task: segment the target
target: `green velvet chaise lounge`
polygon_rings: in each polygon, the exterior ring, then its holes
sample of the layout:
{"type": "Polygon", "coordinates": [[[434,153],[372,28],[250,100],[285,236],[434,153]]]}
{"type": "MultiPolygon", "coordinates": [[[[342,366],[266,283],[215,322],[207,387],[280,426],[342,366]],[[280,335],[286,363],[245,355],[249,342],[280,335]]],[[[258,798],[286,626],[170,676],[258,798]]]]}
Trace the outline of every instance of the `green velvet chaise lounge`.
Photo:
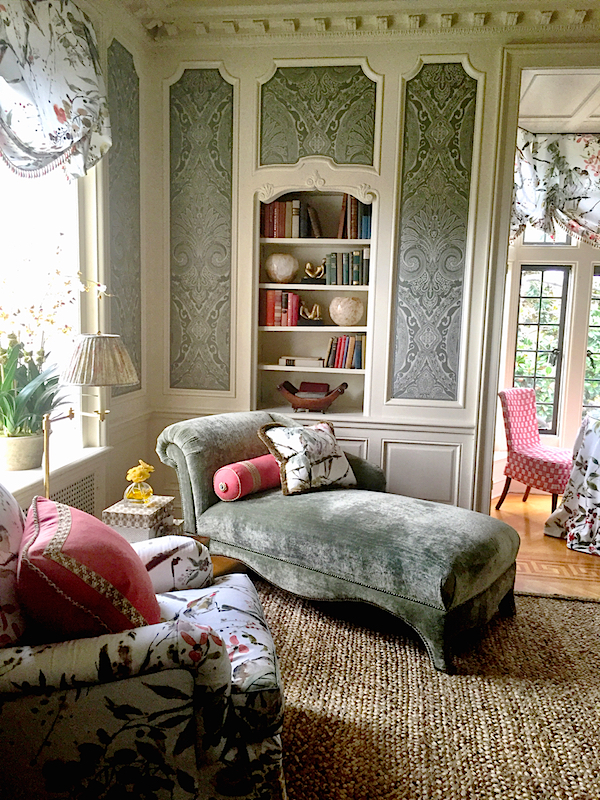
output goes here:
{"type": "Polygon", "coordinates": [[[420,635],[436,668],[446,672],[450,667],[452,637],[461,630],[483,625],[498,611],[514,613],[513,587],[519,538],[514,528],[481,513],[385,492],[385,475],[376,465],[346,453],[359,486],[285,496],[280,487],[249,495],[232,503],[219,500],[213,489],[213,474],[223,465],[264,455],[268,450],[257,434],[262,425],[274,422],[294,427],[299,424],[286,416],[257,411],[213,415],[175,423],[166,428],[158,437],[157,452],[162,461],[177,470],[186,534],[207,538],[211,553],[238,559],[268,581],[292,593],[311,599],[365,601],[397,615],[420,635]]]}

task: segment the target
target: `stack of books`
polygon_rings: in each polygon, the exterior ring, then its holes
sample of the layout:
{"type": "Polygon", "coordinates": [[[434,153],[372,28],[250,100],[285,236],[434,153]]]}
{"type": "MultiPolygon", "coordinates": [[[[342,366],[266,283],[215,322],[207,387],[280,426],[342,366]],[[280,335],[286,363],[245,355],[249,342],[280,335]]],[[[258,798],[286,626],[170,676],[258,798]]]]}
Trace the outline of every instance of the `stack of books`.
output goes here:
{"type": "Polygon", "coordinates": [[[294,199],[292,200],[279,200],[266,204],[261,204],[261,237],[266,238],[321,238],[322,234],[319,218],[316,209],[302,200],[294,199]]]}
{"type": "Polygon", "coordinates": [[[327,254],[325,262],[325,276],[327,285],[369,285],[370,248],[366,247],[362,249],[349,252],[335,252],[327,254]]]}
{"type": "Polygon", "coordinates": [[[364,359],[366,334],[346,335],[343,334],[338,337],[332,337],[329,342],[328,349],[324,361],[326,368],[365,369],[364,359]]]}
{"type": "Polygon", "coordinates": [[[265,290],[263,288],[260,292],[259,324],[263,326],[271,326],[284,327],[297,326],[300,306],[300,297],[296,293],[282,290],[270,289],[265,290]]]}

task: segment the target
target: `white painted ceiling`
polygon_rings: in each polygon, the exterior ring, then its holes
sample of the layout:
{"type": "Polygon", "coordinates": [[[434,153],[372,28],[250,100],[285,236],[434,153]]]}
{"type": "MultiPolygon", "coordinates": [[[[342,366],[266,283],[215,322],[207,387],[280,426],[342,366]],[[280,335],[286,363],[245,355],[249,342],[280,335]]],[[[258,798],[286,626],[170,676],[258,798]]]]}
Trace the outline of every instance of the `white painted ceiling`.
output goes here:
{"type": "Polygon", "coordinates": [[[522,73],[519,124],[530,132],[555,133],[600,133],[600,68],[591,70],[572,69],[548,70],[527,70],[522,73]]]}

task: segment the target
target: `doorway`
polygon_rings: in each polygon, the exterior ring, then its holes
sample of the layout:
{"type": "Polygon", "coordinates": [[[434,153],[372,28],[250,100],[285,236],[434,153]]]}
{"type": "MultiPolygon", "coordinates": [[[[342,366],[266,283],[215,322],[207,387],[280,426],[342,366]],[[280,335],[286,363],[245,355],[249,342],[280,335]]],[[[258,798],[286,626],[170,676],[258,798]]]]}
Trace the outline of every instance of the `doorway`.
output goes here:
{"type": "MultiPolygon", "coordinates": [[[[508,249],[502,330],[499,354],[498,388],[512,387],[515,360],[516,326],[521,270],[526,261],[537,267],[553,263],[570,270],[575,280],[569,299],[568,351],[565,355],[564,383],[556,431],[543,439],[549,445],[571,448],[580,427],[590,293],[595,264],[600,264],[600,251],[586,245],[556,249],[549,242],[525,255],[522,242],[508,249]]],[[[520,532],[522,543],[519,555],[517,585],[520,590],[554,594],[565,594],[600,599],[600,558],[569,550],[564,541],[544,536],[544,524],[551,511],[551,495],[531,493],[526,503],[522,502],[522,488],[517,484],[513,486],[501,509],[496,512],[495,505],[504,483],[502,456],[506,446],[501,412],[497,404],[495,417],[491,515],[507,522],[520,532]]],[[[512,85],[513,101],[518,109],[515,120],[518,125],[533,132],[566,133],[600,133],[600,69],[597,64],[597,55],[578,51],[570,56],[582,63],[577,66],[568,65],[568,57],[559,65],[556,58],[544,48],[529,52],[521,51],[509,70],[517,81],[518,101],[512,85]]],[[[508,136],[505,153],[508,162],[508,136]]]]}

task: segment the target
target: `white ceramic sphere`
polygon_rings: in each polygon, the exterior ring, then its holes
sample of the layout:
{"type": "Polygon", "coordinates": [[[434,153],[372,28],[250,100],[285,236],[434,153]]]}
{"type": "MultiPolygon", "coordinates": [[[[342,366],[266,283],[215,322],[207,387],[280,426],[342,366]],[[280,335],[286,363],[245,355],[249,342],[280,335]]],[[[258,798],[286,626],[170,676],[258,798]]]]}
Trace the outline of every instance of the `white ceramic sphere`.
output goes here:
{"type": "Polygon", "coordinates": [[[273,253],[267,257],[265,264],[265,270],[270,280],[279,283],[292,283],[299,269],[299,262],[293,255],[281,253],[273,253]]]}
{"type": "Polygon", "coordinates": [[[329,306],[329,313],[333,322],[340,326],[353,326],[359,324],[363,317],[364,311],[364,305],[361,299],[351,296],[338,296],[333,298],[329,306]]]}

